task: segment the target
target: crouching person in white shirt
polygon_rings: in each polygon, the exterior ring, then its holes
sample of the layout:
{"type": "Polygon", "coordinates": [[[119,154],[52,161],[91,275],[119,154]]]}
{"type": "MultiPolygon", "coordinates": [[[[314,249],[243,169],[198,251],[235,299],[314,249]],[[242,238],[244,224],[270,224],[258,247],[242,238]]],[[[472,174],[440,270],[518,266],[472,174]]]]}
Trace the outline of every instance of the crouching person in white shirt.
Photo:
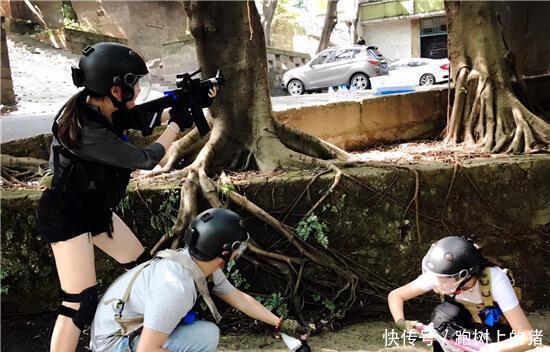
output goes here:
{"type": "MultiPolygon", "coordinates": [[[[434,243],[422,261],[422,275],[413,281],[392,291],[388,296],[388,304],[398,330],[410,330],[416,325],[415,321],[405,320],[403,306],[406,301],[433,290],[444,298],[445,302],[439,305],[434,312],[440,313],[446,310],[454,311],[458,308],[462,317],[467,317],[464,321],[472,329],[479,331],[486,331],[492,343],[485,344],[478,352],[511,352],[524,351],[533,348],[532,328],[521,307],[518,299],[519,289],[514,287],[506,272],[483,257],[478,248],[471,240],[456,236],[448,236],[434,243]]],[[[449,326],[453,326],[453,322],[444,322],[445,333],[448,337],[449,326]]],[[[434,352],[444,350],[434,341],[434,352]]]]}
{"type": "Polygon", "coordinates": [[[210,296],[210,292],[252,318],[274,326],[279,331],[298,338],[304,338],[309,330],[296,321],[276,316],[253,298],[237,289],[228,281],[221,270],[229,260],[238,258],[246,248],[249,236],[242,224],[241,217],[230,210],[218,208],[212,208],[198,215],[187,230],[184,241],[187,247],[179,251],[167,250],[159,252],[155,258],[123,274],[109,287],[99,303],[92,326],[90,347],[94,351],[136,352],[170,351],[174,352],[191,351],[213,351],[217,348],[219,339],[219,329],[214,323],[203,320],[195,320],[192,308],[199,297],[203,299],[217,322],[222,318],[210,296]],[[213,281],[213,287],[209,292],[207,280],[213,281]]]}

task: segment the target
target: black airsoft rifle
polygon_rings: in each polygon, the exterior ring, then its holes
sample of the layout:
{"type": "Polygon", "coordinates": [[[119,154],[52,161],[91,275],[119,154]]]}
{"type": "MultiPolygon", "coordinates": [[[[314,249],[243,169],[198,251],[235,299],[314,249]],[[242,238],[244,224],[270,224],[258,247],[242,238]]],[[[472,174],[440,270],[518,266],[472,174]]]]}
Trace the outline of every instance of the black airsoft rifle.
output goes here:
{"type": "Polygon", "coordinates": [[[226,81],[219,69],[215,77],[202,80],[199,78],[192,78],[202,71],[200,69],[192,73],[185,73],[176,75],[176,89],[171,91],[164,92],[164,96],[135,106],[132,110],[119,110],[117,116],[113,115],[113,124],[120,129],[133,129],[140,130],[144,136],[151,135],[154,127],[159,126],[161,122],[160,118],[164,109],[171,108],[170,115],[175,114],[184,115],[186,123],[182,128],[189,128],[194,124],[201,135],[207,134],[210,130],[202,109],[211,105],[214,100],[208,96],[209,90],[214,87],[220,88],[226,81]]]}

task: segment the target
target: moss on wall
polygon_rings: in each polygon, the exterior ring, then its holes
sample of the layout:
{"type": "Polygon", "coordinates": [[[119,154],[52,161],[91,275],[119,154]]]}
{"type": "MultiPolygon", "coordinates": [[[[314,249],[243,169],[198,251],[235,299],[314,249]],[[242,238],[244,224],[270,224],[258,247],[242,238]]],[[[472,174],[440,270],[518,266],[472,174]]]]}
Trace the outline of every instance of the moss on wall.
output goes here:
{"type": "MultiPolygon", "coordinates": [[[[550,217],[550,155],[538,155],[463,162],[463,167],[440,163],[424,163],[411,165],[365,166],[345,169],[364,184],[344,180],[315,213],[328,228],[328,247],[341,255],[351,258],[364,269],[383,276],[396,286],[414,278],[419,272],[421,258],[431,242],[450,233],[468,234],[485,247],[485,251],[512,269],[524,291],[524,305],[527,309],[546,308],[549,303],[547,285],[550,275],[546,254],[550,217]],[[408,166],[419,172],[420,238],[416,232],[415,202],[405,211],[415,192],[415,176],[408,166]]],[[[2,296],[3,312],[37,312],[56,307],[58,284],[50,249],[45,240],[35,230],[35,209],[41,191],[20,191],[4,190],[2,194],[2,268],[8,271],[2,285],[9,286],[7,295],[2,296]]],[[[179,194],[174,185],[166,185],[131,187],[127,197],[119,207],[119,213],[145,244],[151,247],[162,234],[163,223],[169,223],[169,215],[177,206],[179,194]]],[[[310,172],[293,172],[271,177],[257,177],[236,183],[238,190],[280,219],[285,217],[295,199],[305,190],[312,177],[310,172]]],[[[334,176],[324,175],[310,186],[285,220],[293,227],[330,185],[334,176]]],[[[255,292],[280,290],[279,283],[244,260],[239,265],[255,292]]],[[[243,213],[253,238],[265,247],[281,239],[272,229],[243,213]]],[[[99,281],[101,289],[123,270],[112,260],[101,254],[96,261],[99,281]]],[[[365,304],[358,311],[369,311],[365,304]]],[[[308,270],[307,275],[320,274],[308,270]]],[[[315,244],[315,237],[307,240],[315,244]]],[[[290,248],[288,254],[296,255],[290,248]]]]}

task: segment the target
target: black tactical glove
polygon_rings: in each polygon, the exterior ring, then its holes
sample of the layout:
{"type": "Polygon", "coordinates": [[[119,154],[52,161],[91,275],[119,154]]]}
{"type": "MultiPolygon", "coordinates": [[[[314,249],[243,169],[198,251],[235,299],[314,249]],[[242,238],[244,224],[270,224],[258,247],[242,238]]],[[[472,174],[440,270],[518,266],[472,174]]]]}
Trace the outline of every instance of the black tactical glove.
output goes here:
{"type": "Polygon", "coordinates": [[[309,328],[301,325],[298,321],[289,319],[283,319],[277,328],[278,332],[286,334],[295,338],[301,339],[302,335],[307,335],[309,332],[309,328]]]}
{"type": "Polygon", "coordinates": [[[170,118],[168,123],[172,122],[176,123],[181,131],[188,128],[192,127],[193,121],[192,117],[189,111],[190,106],[186,104],[184,105],[180,105],[176,107],[169,109],[170,118]]]}
{"type": "Polygon", "coordinates": [[[207,89],[205,88],[201,89],[200,102],[200,106],[204,108],[209,107],[211,106],[214,101],[215,97],[216,97],[218,88],[214,87],[212,87],[207,89]]]}

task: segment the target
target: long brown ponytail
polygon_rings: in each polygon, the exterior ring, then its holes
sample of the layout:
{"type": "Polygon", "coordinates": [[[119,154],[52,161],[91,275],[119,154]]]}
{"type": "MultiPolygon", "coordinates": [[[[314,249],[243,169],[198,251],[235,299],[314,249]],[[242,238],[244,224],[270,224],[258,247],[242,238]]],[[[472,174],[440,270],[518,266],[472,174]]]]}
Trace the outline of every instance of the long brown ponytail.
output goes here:
{"type": "Polygon", "coordinates": [[[86,99],[89,93],[86,89],[80,91],[68,100],[58,120],[58,127],[57,136],[62,144],[69,148],[73,148],[79,146],[81,134],[82,114],[83,114],[82,109],[86,103],[86,99]]]}

